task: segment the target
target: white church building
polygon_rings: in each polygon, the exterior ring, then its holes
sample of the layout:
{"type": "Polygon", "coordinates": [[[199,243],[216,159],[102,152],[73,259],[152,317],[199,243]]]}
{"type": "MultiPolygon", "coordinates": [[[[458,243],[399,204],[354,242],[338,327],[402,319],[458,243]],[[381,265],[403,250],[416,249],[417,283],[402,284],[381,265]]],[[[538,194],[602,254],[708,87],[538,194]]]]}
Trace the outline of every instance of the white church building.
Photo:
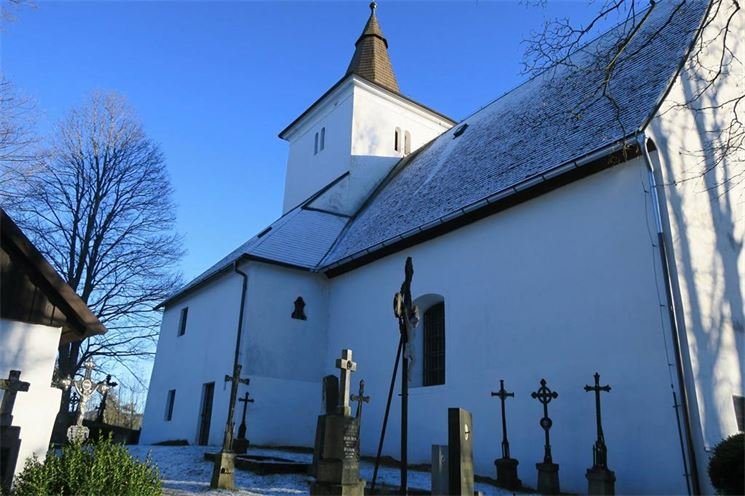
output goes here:
{"type": "MultiPolygon", "coordinates": [[[[414,362],[409,392],[409,463],[429,463],[432,444],[447,444],[447,407],[462,407],[473,413],[474,461],[477,474],[494,477],[501,439],[499,401],[491,396],[502,378],[515,396],[506,403],[511,451],[523,483],[536,487],[535,464],[543,460],[542,406],[530,396],[543,377],[559,395],[550,405],[552,457],[560,466],[561,490],[584,493],[596,434],[594,397],[583,390],[596,372],[613,390],[602,395],[604,434],[618,493],[680,494],[696,490],[711,493],[706,470],[711,447],[742,428],[745,270],[745,187],[742,149],[717,160],[716,133],[731,115],[711,109],[745,92],[745,36],[730,38],[735,55],[715,87],[704,89],[698,112],[680,104],[703,87],[701,64],[690,64],[691,50],[703,49],[702,57],[718,57],[717,43],[702,46],[700,30],[708,13],[706,1],[658,1],[638,27],[619,26],[576,52],[569,62],[528,81],[458,123],[404,95],[398,85],[374,6],[345,75],[279,134],[289,145],[283,215],[161,304],[164,314],[141,434],[143,444],[183,438],[194,444],[221,445],[231,387],[223,379],[231,372],[241,314],[239,361],[251,385],[239,387],[256,399],[249,408],[247,437],[252,444],[313,447],[323,376],[338,373],[333,364],[343,348],[353,349],[357,380],[364,379],[371,403],[365,406],[361,429],[362,455],[375,455],[399,336],[391,302],[403,279],[405,258],[413,258],[412,294],[423,315],[414,338],[414,362]],[[632,40],[611,64],[609,47],[628,32],[632,40]]],[[[394,395],[383,454],[399,458],[399,397],[394,395]]],[[[702,33],[713,36],[727,13],[723,11],[702,33]]],[[[730,28],[745,33],[741,14],[730,28]]]]}

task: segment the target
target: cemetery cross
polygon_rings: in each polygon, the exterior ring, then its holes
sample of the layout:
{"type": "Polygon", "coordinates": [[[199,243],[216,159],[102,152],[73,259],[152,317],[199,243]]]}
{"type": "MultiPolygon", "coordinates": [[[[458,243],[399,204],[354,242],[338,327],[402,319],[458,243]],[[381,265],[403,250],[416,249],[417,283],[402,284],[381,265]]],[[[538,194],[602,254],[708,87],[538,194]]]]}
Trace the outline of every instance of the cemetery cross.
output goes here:
{"type": "Polygon", "coordinates": [[[609,392],[611,389],[610,385],[600,386],[599,382],[600,374],[596,372],[594,375],[594,386],[585,385],[583,389],[587,392],[594,391],[595,394],[597,439],[595,444],[593,447],[593,466],[600,468],[607,468],[607,448],[605,444],[601,420],[600,391],[609,392]]]}
{"type": "Polygon", "coordinates": [[[0,426],[10,426],[12,423],[12,414],[17,392],[27,392],[31,384],[20,380],[21,371],[17,370],[11,370],[7,379],[0,379],[0,389],[4,390],[2,401],[0,404],[0,426]]]}
{"type": "Polygon", "coordinates": [[[510,458],[510,452],[506,426],[506,419],[505,404],[506,398],[515,396],[514,392],[509,392],[504,389],[504,381],[500,379],[500,390],[497,392],[491,392],[491,396],[496,396],[500,398],[501,404],[502,426],[502,458],[510,458]]]}
{"type": "Polygon", "coordinates": [[[245,439],[246,435],[246,423],[247,403],[252,403],[256,400],[249,398],[249,393],[246,391],[243,398],[240,398],[238,401],[243,403],[242,420],[238,430],[238,439],[245,439]]]}
{"type": "Polygon", "coordinates": [[[103,393],[102,399],[98,409],[98,412],[96,420],[98,422],[105,423],[104,415],[106,408],[106,403],[108,395],[109,389],[115,387],[119,384],[110,380],[112,376],[108,374],[104,383],[108,388],[103,393]]]}
{"type": "Polygon", "coordinates": [[[365,381],[360,379],[359,386],[359,391],[358,395],[351,395],[351,400],[357,402],[356,415],[354,416],[358,419],[361,419],[362,411],[362,403],[369,403],[370,399],[370,396],[364,396],[365,381]]]}
{"type": "Polygon", "coordinates": [[[546,385],[545,379],[540,380],[541,387],[535,392],[531,392],[531,397],[538,400],[543,406],[544,413],[543,417],[540,421],[540,425],[544,429],[545,435],[545,440],[544,463],[548,464],[552,464],[552,458],[550,442],[549,431],[552,425],[552,421],[548,415],[548,404],[554,399],[558,397],[558,393],[549,389],[546,385]]]}
{"type": "Polygon", "coordinates": [[[356,369],[357,364],[352,359],[352,350],[348,349],[343,349],[341,358],[336,359],[336,368],[340,369],[341,373],[339,403],[340,401],[338,408],[340,413],[346,416],[351,415],[350,401],[351,375],[356,369]]]}

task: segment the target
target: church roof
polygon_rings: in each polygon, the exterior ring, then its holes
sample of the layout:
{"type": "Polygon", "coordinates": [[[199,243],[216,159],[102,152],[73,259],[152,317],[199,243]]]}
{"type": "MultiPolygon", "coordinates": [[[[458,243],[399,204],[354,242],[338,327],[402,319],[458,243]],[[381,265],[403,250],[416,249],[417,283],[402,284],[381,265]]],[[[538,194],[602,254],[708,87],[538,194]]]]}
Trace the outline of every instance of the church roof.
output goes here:
{"type": "Polygon", "coordinates": [[[442,226],[449,222],[471,218],[476,221],[475,211],[509,199],[528,189],[539,190],[548,179],[575,167],[583,157],[602,150],[615,149],[644,129],[658,109],[689,51],[707,7],[707,1],[697,0],[691,2],[656,2],[626,48],[616,58],[607,87],[602,84],[620,35],[633,32],[634,26],[620,25],[574,53],[567,63],[555,67],[517,87],[447,131],[394,170],[351,222],[323,263],[323,270],[334,270],[339,266],[360,264],[358,259],[375,258],[371,253],[389,254],[409,238],[422,240],[423,233],[443,231],[442,226]]]}
{"type": "Polygon", "coordinates": [[[375,13],[376,9],[376,4],[374,0],[370,5],[371,13],[363,31],[355,45],[355,52],[345,75],[356,74],[364,78],[396,93],[400,92],[388,53],[388,43],[382,32],[375,13]]]}

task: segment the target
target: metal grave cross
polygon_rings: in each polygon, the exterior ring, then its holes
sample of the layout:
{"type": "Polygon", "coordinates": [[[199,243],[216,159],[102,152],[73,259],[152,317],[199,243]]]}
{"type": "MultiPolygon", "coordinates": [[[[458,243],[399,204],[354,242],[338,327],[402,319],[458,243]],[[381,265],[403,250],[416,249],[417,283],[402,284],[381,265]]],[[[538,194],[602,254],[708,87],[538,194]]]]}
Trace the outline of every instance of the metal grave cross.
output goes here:
{"type": "Polygon", "coordinates": [[[341,358],[336,359],[336,368],[340,369],[340,397],[339,412],[348,417],[351,413],[350,400],[351,374],[356,370],[357,364],[352,359],[352,349],[343,349],[341,358]]]}
{"type": "Polygon", "coordinates": [[[11,370],[7,379],[0,379],[0,389],[4,390],[2,401],[0,404],[0,426],[11,426],[13,417],[12,414],[17,392],[27,392],[30,387],[30,383],[19,380],[21,372],[18,370],[11,370]]]}
{"type": "Polygon", "coordinates": [[[600,386],[599,380],[600,378],[599,373],[594,373],[594,386],[585,385],[583,389],[587,392],[594,391],[595,393],[596,416],[597,430],[597,439],[593,448],[593,466],[600,468],[607,468],[607,448],[604,441],[604,437],[601,420],[600,391],[610,392],[611,388],[610,385],[600,386]]]}
{"type": "Polygon", "coordinates": [[[363,403],[369,403],[370,399],[370,396],[365,396],[364,394],[365,384],[365,380],[360,380],[359,385],[359,391],[358,395],[351,395],[351,400],[357,402],[357,406],[355,418],[361,419],[362,411],[362,407],[363,403]]]}
{"type": "Polygon", "coordinates": [[[554,399],[558,397],[558,393],[549,389],[546,385],[545,379],[540,380],[541,387],[535,392],[531,392],[531,397],[538,400],[543,406],[544,414],[540,421],[540,425],[544,429],[545,435],[545,442],[544,463],[552,463],[552,458],[550,442],[549,431],[552,425],[552,421],[548,415],[548,404],[554,399]]]}
{"type": "Polygon", "coordinates": [[[509,459],[510,457],[510,452],[506,426],[506,421],[505,402],[508,397],[513,397],[515,396],[514,392],[509,392],[504,389],[504,381],[500,379],[500,390],[496,392],[491,392],[492,397],[496,396],[500,398],[501,404],[502,428],[502,458],[509,459]]]}
{"type": "Polygon", "coordinates": [[[238,438],[245,439],[246,433],[246,417],[247,407],[248,403],[252,403],[255,401],[253,398],[249,398],[249,393],[246,391],[243,398],[239,398],[238,401],[243,403],[242,420],[238,430],[238,438]]]}

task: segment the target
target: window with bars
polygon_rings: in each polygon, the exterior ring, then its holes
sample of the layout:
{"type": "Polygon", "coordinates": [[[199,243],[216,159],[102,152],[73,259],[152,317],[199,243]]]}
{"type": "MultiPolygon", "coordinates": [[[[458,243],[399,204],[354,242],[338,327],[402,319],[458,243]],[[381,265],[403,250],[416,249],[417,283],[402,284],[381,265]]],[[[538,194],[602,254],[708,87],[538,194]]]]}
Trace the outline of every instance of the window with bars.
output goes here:
{"type": "Polygon", "coordinates": [[[423,327],[423,385],[427,386],[440,385],[445,383],[445,333],[444,302],[440,302],[432,306],[424,312],[423,327]]]}

